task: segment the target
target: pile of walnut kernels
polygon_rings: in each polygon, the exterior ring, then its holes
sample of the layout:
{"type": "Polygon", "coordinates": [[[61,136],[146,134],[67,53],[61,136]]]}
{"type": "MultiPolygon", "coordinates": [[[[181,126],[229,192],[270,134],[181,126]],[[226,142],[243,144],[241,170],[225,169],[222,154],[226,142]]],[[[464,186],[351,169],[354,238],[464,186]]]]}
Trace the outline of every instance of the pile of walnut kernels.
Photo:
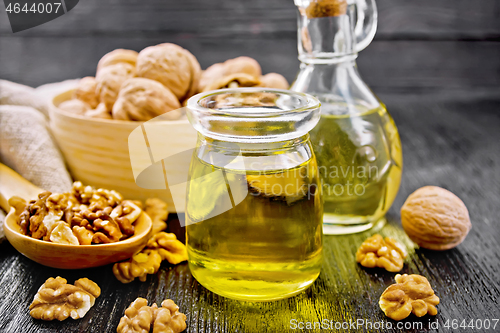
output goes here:
{"type": "MultiPolygon", "coordinates": [[[[13,197],[8,201],[16,210],[20,232],[28,236],[46,241],[77,246],[118,242],[127,238],[134,234],[134,223],[142,213],[142,202],[136,201],[124,200],[120,193],[112,190],[98,189],[75,182],[70,192],[60,193],[41,192],[37,199],[28,203],[19,197],[13,197]]],[[[184,244],[179,241],[174,234],[163,232],[167,225],[168,212],[166,203],[156,198],[146,199],[145,210],[153,222],[153,232],[144,249],[129,259],[114,264],[113,273],[120,282],[128,283],[137,278],[145,282],[148,274],[155,274],[164,260],[174,265],[187,260],[187,250],[184,244]]],[[[36,319],[61,321],[68,318],[79,319],[85,316],[102,292],[97,284],[86,278],[81,278],[71,285],[62,277],[50,278],[40,287],[29,308],[31,316],[36,319]]],[[[179,309],[172,300],[164,300],[159,308],[156,304],[148,307],[146,299],[138,298],[128,308],[117,329],[118,333],[149,332],[150,328],[155,332],[182,332],[186,327],[186,316],[178,311],[179,309]]]]}
{"type": "MultiPolygon", "coordinates": [[[[84,228],[94,233],[86,240],[91,242],[97,234],[95,243],[121,238],[128,233],[133,232],[133,222],[142,211],[138,203],[131,202],[132,206],[127,206],[119,193],[101,189],[96,190],[76,182],[69,193],[61,194],[41,193],[38,199],[27,204],[18,199],[9,201],[20,215],[19,224],[24,233],[36,238],[53,241],[59,239],[59,234],[53,235],[56,228],[65,228],[69,226],[60,227],[60,223],[76,224],[72,226],[84,228]],[[113,233],[119,232],[99,228],[101,224],[90,218],[91,214],[96,214],[102,222],[115,215],[117,229],[123,234],[120,238],[113,233]]],[[[467,209],[461,200],[449,191],[436,187],[429,186],[420,189],[409,196],[402,208],[403,226],[409,237],[422,247],[434,249],[449,249],[463,241],[471,227],[467,209]],[[440,228],[428,227],[426,220],[431,225],[438,225],[440,228]],[[414,224],[420,225],[415,236],[414,224]]],[[[48,279],[36,295],[30,309],[30,314],[35,318],[47,320],[73,318],[82,318],[100,294],[100,289],[95,283],[87,279],[76,280],[75,285],[68,285],[64,278],[48,279]]],[[[396,283],[388,287],[380,297],[379,306],[386,315],[395,320],[402,320],[412,313],[419,317],[429,314],[436,315],[439,301],[427,279],[421,275],[396,274],[395,279],[396,283]]],[[[178,241],[174,235],[163,232],[160,226],[142,251],[126,261],[114,264],[113,273],[123,283],[128,283],[137,278],[144,282],[148,274],[156,274],[163,259],[175,264],[187,260],[187,252],[184,244],[178,241]]],[[[165,300],[159,309],[156,304],[148,307],[146,299],[138,298],[127,308],[116,332],[137,332],[133,329],[139,327],[147,332],[152,327],[155,332],[180,332],[186,328],[186,316],[178,312],[178,308],[172,300],[165,300]]],[[[402,244],[391,238],[375,234],[364,241],[356,253],[356,261],[367,268],[379,267],[391,272],[400,272],[408,253],[402,244]]],[[[157,213],[164,208],[157,206],[150,214],[166,220],[166,215],[157,213]]],[[[81,244],[80,238],[75,234],[77,241],[74,245],[81,244]]]]}
{"type": "Polygon", "coordinates": [[[120,193],[112,190],[96,189],[90,186],[85,186],[80,182],[75,182],[70,192],[60,193],[43,192],[39,194],[38,198],[27,203],[22,199],[16,197],[10,198],[10,203],[19,213],[18,222],[21,233],[33,238],[60,244],[77,245],[84,245],[114,243],[125,239],[134,234],[134,224],[142,212],[141,203],[123,199],[120,193]]]}
{"type": "MultiPolygon", "coordinates": [[[[68,284],[67,280],[58,276],[55,278],[49,278],[40,288],[35,296],[33,301],[29,308],[31,316],[36,319],[48,320],[57,320],[62,321],[68,318],[77,319],[83,318],[94,304],[96,299],[100,296],[101,290],[97,284],[86,278],[82,278],[75,281],[74,285],[68,284]]],[[[138,298],[125,310],[125,314],[121,319],[117,328],[117,333],[137,333],[150,332],[151,327],[155,333],[179,333],[186,329],[186,316],[179,312],[179,307],[170,299],[164,300],[159,308],[155,303],[148,307],[147,300],[143,298],[138,298]]]]}

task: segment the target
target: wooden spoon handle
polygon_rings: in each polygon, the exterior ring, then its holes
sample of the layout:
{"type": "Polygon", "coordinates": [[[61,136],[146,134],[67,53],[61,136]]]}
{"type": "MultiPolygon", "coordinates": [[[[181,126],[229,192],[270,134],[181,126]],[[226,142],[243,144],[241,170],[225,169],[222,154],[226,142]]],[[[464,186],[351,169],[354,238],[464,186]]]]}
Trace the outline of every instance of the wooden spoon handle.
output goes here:
{"type": "Polygon", "coordinates": [[[10,209],[10,205],[8,203],[8,199],[13,196],[18,196],[28,201],[37,197],[38,193],[43,192],[43,190],[34,185],[17,173],[5,165],[0,163],[0,207],[8,213],[10,209]]]}

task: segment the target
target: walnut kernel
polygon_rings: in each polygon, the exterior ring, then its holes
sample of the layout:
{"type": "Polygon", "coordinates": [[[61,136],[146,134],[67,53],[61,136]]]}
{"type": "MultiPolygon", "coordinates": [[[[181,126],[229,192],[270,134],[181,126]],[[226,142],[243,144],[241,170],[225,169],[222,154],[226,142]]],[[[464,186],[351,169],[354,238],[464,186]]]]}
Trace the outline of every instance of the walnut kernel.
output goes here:
{"type": "Polygon", "coordinates": [[[69,317],[76,319],[83,318],[88,311],[94,304],[96,299],[100,294],[100,288],[92,281],[85,278],[77,280],[74,285],[67,284],[67,280],[60,277],[49,278],[40,288],[29,308],[31,316],[36,319],[48,320],[52,320],[56,319],[60,321],[67,319],[69,317]]]}
{"type": "Polygon", "coordinates": [[[115,263],[113,267],[113,273],[118,280],[124,284],[132,282],[135,278],[139,278],[140,281],[145,282],[148,274],[155,274],[159,269],[162,261],[162,257],[157,250],[145,249],[136,254],[131,258],[123,262],[115,263]]]}
{"type": "Polygon", "coordinates": [[[157,233],[166,229],[167,225],[166,221],[168,217],[168,209],[167,205],[163,200],[156,198],[148,198],[145,202],[145,207],[144,211],[149,215],[152,221],[153,225],[153,235],[157,233]]]}
{"type": "Polygon", "coordinates": [[[185,245],[176,239],[176,234],[160,232],[150,238],[145,248],[128,260],[114,264],[113,269],[113,273],[118,280],[123,283],[129,283],[138,277],[141,282],[146,281],[147,275],[157,273],[163,260],[167,260],[170,264],[176,264],[187,260],[187,249],[185,245]]]}
{"type": "Polygon", "coordinates": [[[143,298],[137,298],[125,311],[125,316],[122,317],[117,328],[117,333],[149,333],[152,325],[152,333],[180,333],[186,329],[186,316],[182,313],[179,312],[179,308],[172,300],[168,299],[163,301],[160,308],[154,302],[152,306],[147,306],[147,300],[143,298]]]}
{"type": "Polygon", "coordinates": [[[404,274],[404,275],[397,274],[395,278],[396,283],[388,287],[382,294],[379,301],[379,305],[383,312],[389,317],[395,320],[401,320],[409,316],[413,312],[417,317],[421,317],[428,313],[431,315],[437,315],[436,305],[439,304],[439,299],[434,293],[427,279],[422,276],[413,274],[411,275],[404,274]]]}
{"type": "Polygon", "coordinates": [[[176,238],[175,234],[163,232],[159,232],[149,239],[146,247],[150,249],[158,249],[159,253],[164,261],[165,259],[170,263],[175,265],[188,259],[186,246],[176,238]]]}
{"type": "Polygon", "coordinates": [[[398,272],[403,268],[404,260],[407,256],[407,253],[403,245],[392,238],[386,237],[384,240],[380,234],[375,234],[364,241],[356,252],[356,261],[362,265],[362,266],[371,268],[378,267],[384,268],[390,272],[398,272]]]}

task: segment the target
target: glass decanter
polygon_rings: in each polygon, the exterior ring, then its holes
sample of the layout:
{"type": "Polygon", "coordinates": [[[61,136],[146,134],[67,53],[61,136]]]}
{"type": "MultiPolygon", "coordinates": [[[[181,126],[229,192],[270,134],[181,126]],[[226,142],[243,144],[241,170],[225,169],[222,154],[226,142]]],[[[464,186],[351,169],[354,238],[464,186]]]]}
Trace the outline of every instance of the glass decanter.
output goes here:
{"type": "Polygon", "coordinates": [[[365,48],[372,40],[375,34],[377,22],[377,12],[374,0],[295,0],[298,10],[298,50],[301,63],[299,73],[290,90],[308,93],[317,97],[321,103],[321,118],[318,124],[310,133],[318,164],[323,189],[324,205],[324,234],[343,234],[360,232],[385,223],[384,217],[394,200],[399,188],[402,170],[402,153],[400,139],[395,123],[387,111],[385,106],[373,93],[359,75],[356,64],[357,53],[365,48]]]}

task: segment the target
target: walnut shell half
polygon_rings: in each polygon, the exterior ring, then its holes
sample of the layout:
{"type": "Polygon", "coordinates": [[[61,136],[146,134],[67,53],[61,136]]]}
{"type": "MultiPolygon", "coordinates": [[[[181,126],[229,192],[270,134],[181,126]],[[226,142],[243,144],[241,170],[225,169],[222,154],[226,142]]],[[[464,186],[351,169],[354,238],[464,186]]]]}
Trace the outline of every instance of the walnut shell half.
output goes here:
{"type": "Polygon", "coordinates": [[[425,186],[412,193],[407,199],[401,209],[401,215],[402,225],[405,231],[411,239],[421,247],[433,250],[445,250],[453,248],[459,244],[464,240],[471,228],[471,224],[468,211],[463,201],[451,192],[442,188],[434,186],[425,186]]]}

